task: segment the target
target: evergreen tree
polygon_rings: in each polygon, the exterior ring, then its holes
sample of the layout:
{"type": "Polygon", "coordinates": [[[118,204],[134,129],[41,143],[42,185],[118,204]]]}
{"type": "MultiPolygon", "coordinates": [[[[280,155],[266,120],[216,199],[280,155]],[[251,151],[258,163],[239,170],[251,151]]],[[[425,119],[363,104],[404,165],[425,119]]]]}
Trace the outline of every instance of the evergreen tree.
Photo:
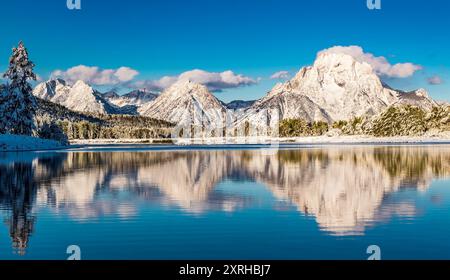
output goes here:
{"type": "Polygon", "coordinates": [[[34,65],[32,61],[29,60],[27,50],[21,41],[17,48],[13,48],[9,63],[9,67],[3,76],[9,80],[10,84],[5,87],[0,93],[0,133],[5,133],[29,135],[33,134],[34,124],[34,118],[36,107],[36,100],[32,93],[32,88],[28,81],[29,80],[36,80],[36,76],[33,72],[34,65]]]}

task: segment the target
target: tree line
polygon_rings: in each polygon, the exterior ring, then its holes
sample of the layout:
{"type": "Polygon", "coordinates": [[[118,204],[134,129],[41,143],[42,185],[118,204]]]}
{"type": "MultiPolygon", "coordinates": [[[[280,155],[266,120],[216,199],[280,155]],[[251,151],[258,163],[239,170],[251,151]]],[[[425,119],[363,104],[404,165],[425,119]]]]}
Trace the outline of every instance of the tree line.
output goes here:
{"type": "Polygon", "coordinates": [[[317,136],[324,135],[333,130],[337,135],[369,135],[377,137],[408,136],[421,136],[428,132],[433,131],[437,132],[450,131],[450,105],[445,105],[437,106],[428,111],[416,106],[406,105],[402,106],[391,106],[379,115],[370,117],[368,116],[355,117],[349,120],[341,120],[330,123],[321,121],[311,122],[301,119],[286,119],[281,121],[279,125],[280,137],[294,137],[317,136]]]}
{"type": "Polygon", "coordinates": [[[65,120],[63,121],[58,121],[57,123],[61,128],[63,132],[68,138],[69,140],[80,139],[139,139],[162,138],[170,138],[170,128],[144,127],[135,127],[127,125],[104,125],[85,121],[73,122],[65,120]]]}

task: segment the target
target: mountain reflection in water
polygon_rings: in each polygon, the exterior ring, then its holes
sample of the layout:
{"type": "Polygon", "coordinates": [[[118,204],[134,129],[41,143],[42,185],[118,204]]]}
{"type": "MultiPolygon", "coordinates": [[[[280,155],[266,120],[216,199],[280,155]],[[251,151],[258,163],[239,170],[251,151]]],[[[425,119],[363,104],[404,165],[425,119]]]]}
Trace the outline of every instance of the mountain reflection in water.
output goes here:
{"type": "Polygon", "coordinates": [[[246,208],[258,202],[255,197],[238,191],[223,193],[214,191],[218,184],[226,180],[258,182],[266,187],[276,201],[280,201],[295,207],[301,215],[313,217],[323,234],[343,236],[363,235],[366,228],[394,216],[413,217],[417,214],[416,205],[407,200],[394,203],[384,203],[387,197],[403,188],[426,191],[433,179],[450,177],[450,146],[345,146],[341,147],[323,147],[280,150],[272,155],[265,155],[259,150],[216,150],[212,149],[159,151],[76,151],[72,152],[0,154],[0,213],[9,232],[14,249],[20,254],[24,253],[39,216],[37,209],[45,206],[58,214],[68,215],[72,220],[89,220],[111,214],[117,215],[125,220],[138,212],[132,200],[137,199],[171,208],[181,209],[186,215],[201,215],[213,211],[224,211],[231,212],[246,208]],[[128,203],[116,203],[116,198],[123,192],[129,194],[128,203]]]}

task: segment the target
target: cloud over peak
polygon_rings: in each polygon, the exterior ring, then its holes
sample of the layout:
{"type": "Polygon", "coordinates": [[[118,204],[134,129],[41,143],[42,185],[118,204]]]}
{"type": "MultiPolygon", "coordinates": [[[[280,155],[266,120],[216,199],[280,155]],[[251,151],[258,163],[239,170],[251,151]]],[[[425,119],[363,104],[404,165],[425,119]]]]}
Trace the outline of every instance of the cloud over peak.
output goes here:
{"type": "Polygon", "coordinates": [[[73,83],[79,80],[83,81],[90,84],[99,86],[110,85],[117,85],[123,83],[128,82],[134,79],[139,73],[139,72],[135,70],[128,67],[122,67],[115,69],[102,69],[96,66],[79,65],[65,70],[58,70],[54,71],[51,75],[52,78],[61,78],[69,82],[73,83]]]}
{"type": "Polygon", "coordinates": [[[210,72],[198,69],[187,71],[175,76],[165,76],[157,80],[151,80],[137,81],[132,83],[133,86],[139,88],[144,88],[155,91],[162,91],[178,81],[186,80],[205,85],[209,90],[217,92],[225,89],[234,88],[256,84],[257,80],[251,78],[240,74],[236,74],[230,70],[222,72],[210,72]]]}
{"type": "Polygon", "coordinates": [[[358,61],[361,62],[365,62],[372,66],[374,70],[378,75],[383,76],[390,78],[406,78],[412,76],[417,71],[422,69],[422,66],[408,62],[404,63],[391,64],[385,57],[381,56],[376,56],[372,53],[364,52],[363,48],[359,46],[336,46],[319,52],[318,55],[325,53],[340,53],[350,55],[358,61]]]}
{"type": "Polygon", "coordinates": [[[229,70],[221,72],[210,72],[199,69],[195,69],[184,72],[178,75],[168,76],[164,76],[159,79],[151,80],[137,80],[136,77],[140,73],[138,71],[128,67],[120,67],[116,69],[105,69],[95,66],[78,65],[65,70],[56,70],[51,73],[51,78],[60,78],[65,80],[70,83],[74,83],[79,80],[95,86],[111,86],[131,88],[145,88],[151,91],[162,91],[179,81],[187,80],[207,86],[210,91],[219,92],[225,89],[234,88],[256,84],[259,80],[239,74],[235,74],[233,71],[229,70]]]}

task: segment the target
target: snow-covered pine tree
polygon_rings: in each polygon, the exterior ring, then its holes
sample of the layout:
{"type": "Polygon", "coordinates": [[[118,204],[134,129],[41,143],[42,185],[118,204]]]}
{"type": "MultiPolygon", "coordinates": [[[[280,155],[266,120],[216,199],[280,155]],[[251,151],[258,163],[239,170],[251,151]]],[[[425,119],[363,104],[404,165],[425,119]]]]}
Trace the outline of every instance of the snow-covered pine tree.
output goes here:
{"type": "Polygon", "coordinates": [[[34,118],[36,106],[36,100],[32,93],[32,87],[27,80],[36,80],[36,76],[33,71],[34,66],[33,62],[29,60],[27,50],[22,42],[19,42],[18,48],[13,48],[9,63],[9,67],[3,76],[8,79],[10,83],[0,91],[0,133],[4,133],[30,135],[33,133],[34,126],[34,118]]]}

